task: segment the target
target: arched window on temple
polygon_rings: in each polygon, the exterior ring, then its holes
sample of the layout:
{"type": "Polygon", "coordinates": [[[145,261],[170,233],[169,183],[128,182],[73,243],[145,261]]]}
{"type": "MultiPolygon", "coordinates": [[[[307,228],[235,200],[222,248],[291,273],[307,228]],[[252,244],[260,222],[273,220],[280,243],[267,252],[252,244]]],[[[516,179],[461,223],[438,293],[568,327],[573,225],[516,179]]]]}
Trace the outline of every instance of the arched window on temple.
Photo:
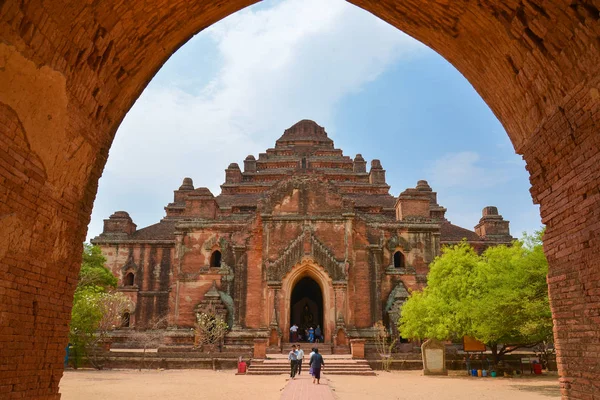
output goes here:
{"type": "Polygon", "coordinates": [[[124,286],[133,286],[134,284],[134,275],[132,272],[128,272],[130,273],[127,273],[124,279],[124,286]]]}
{"type": "Polygon", "coordinates": [[[129,312],[125,312],[122,316],[121,322],[121,326],[122,328],[126,328],[130,327],[130,314],[129,312]]]}
{"type": "Polygon", "coordinates": [[[301,166],[304,171],[307,167],[307,164],[306,159],[304,156],[301,161],[301,166]]]}
{"type": "Polygon", "coordinates": [[[221,266],[221,252],[217,250],[216,250],[212,253],[210,261],[210,267],[216,268],[220,268],[221,266]]]}
{"type": "Polygon", "coordinates": [[[405,266],[405,258],[401,251],[396,251],[394,254],[394,267],[399,269],[400,268],[404,268],[405,266]]]}

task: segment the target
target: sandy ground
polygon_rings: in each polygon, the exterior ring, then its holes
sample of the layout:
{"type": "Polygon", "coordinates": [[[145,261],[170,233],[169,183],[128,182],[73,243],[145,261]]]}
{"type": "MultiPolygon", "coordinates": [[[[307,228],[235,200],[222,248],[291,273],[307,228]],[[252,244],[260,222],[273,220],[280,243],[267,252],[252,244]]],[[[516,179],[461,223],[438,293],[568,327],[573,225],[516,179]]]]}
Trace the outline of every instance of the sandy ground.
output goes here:
{"type": "Polygon", "coordinates": [[[360,376],[328,376],[330,385],[340,400],[354,400],[377,399],[395,400],[404,399],[416,400],[463,399],[492,400],[514,400],[561,399],[557,377],[491,378],[479,378],[452,376],[445,377],[423,376],[421,371],[403,371],[387,373],[381,372],[376,378],[360,376]]]}
{"type": "MultiPolygon", "coordinates": [[[[231,371],[186,370],[146,371],[116,370],[106,371],[80,370],[78,371],[66,371],[60,385],[63,400],[101,400],[174,399],[179,400],[196,399],[215,399],[274,400],[279,399],[286,384],[286,376],[237,376],[231,371]]],[[[558,381],[556,377],[517,378],[513,379],[497,378],[439,377],[424,377],[420,371],[405,371],[403,372],[381,373],[376,377],[346,376],[328,376],[336,397],[340,400],[388,399],[435,400],[466,399],[489,400],[513,400],[560,399],[558,381]]]]}
{"type": "Polygon", "coordinates": [[[271,376],[237,376],[233,370],[222,371],[200,370],[146,370],[142,371],[122,370],[99,371],[91,370],[79,370],[77,371],[66,371],[60,383],[61,400],[147,400],[162,399],[191,400],[250,399],[275,400],[280,399],[281,393],[287,382],[285,375],[271,376]]]}

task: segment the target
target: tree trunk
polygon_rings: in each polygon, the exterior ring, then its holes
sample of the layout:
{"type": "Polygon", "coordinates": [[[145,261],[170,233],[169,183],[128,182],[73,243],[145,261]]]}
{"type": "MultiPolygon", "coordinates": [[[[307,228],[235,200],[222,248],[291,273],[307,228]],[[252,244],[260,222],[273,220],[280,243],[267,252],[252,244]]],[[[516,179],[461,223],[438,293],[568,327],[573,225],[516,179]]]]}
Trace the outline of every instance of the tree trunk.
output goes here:
{"type": "Polygon", "coordinates": [[[493,343],[488,346],[491,348],[493,361],[495,368],[500,360],[501,356],[500,354],[499,356],[498,349],[498,345],[497,343],[493,343]]]}

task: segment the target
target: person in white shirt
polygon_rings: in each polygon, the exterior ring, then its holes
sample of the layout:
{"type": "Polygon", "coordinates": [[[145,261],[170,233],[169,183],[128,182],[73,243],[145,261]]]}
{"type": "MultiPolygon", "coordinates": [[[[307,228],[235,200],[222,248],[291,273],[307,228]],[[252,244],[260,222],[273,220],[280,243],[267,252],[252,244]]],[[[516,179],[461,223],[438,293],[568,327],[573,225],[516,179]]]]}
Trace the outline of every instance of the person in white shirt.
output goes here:
{"type": "Polygon", "coordinates": [[[302,364],[304,356],[304,352],[301,348],[300,345],[297,345],[296,356],[297,354],[297,359],[298,375],[300,375],[302,370],[302,364]]]}
{"type": "Polygon", "coordinates": [[[297,354],[296,345],[293,345],[291,350],[288,355],[288,359],[290,362],[290,369],[291,367],[290,374],[290,379],[294,379],[297,369],[297,354]]]}
{"type": "Polygon", "coordinates": [[[295,324],[293,324],[290,328],[290,342],[297,342],[298,340],[298,326],[295,324]]]}

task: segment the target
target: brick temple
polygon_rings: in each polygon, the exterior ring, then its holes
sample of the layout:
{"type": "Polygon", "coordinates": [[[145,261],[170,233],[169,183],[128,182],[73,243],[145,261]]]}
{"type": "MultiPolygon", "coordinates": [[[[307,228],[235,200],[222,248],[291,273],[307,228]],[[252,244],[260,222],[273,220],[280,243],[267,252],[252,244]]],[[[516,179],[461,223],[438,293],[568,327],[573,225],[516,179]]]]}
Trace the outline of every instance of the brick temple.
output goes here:
{"type": "Polygon", "coordinates": [[[223,314],[231,327],[225,344],[250,346],[256,338],[266,339],[271,347],[289,341],[289,327],[295,323],[301,328],[320,325],[326,342],[335,347],[347,346],[350,339],[371,337],[373,324],[380,319],[392,326],[410,290],[424,287],[429,265],[440,252],[440,247],[466,239],[480,252],[490,245],[510,243],[509,222],[504,220],[495,207],[485,207],[474,231],[454,225],[445,218],[446,209],[437,203],[437,195],[424,179],[395,197],[390,194],[385,172],[379,160],[372,160],[369,168],[360,153],[352,159],[336,148],[324,129],[311,120],[302,120],[285,131],[276,144],[258,157],[246,156],[243,171],[235,162],[228,166],[220,193],[216,196],[204,187],[195,188],[191,178],[186,178],[174,194],[173,202],[165,206],[166,216],[156,224],[138,230],[127,212],[118,211],[105,220],[103,232],[91,242],[101,247],[109,268],[119,280],[119,290],[129,294],[136,306],[124,320],[124,328],[143,328],[160,319],[166,322],[173,338],[186,338],[200,311],[211,309],[223,314]]]}

